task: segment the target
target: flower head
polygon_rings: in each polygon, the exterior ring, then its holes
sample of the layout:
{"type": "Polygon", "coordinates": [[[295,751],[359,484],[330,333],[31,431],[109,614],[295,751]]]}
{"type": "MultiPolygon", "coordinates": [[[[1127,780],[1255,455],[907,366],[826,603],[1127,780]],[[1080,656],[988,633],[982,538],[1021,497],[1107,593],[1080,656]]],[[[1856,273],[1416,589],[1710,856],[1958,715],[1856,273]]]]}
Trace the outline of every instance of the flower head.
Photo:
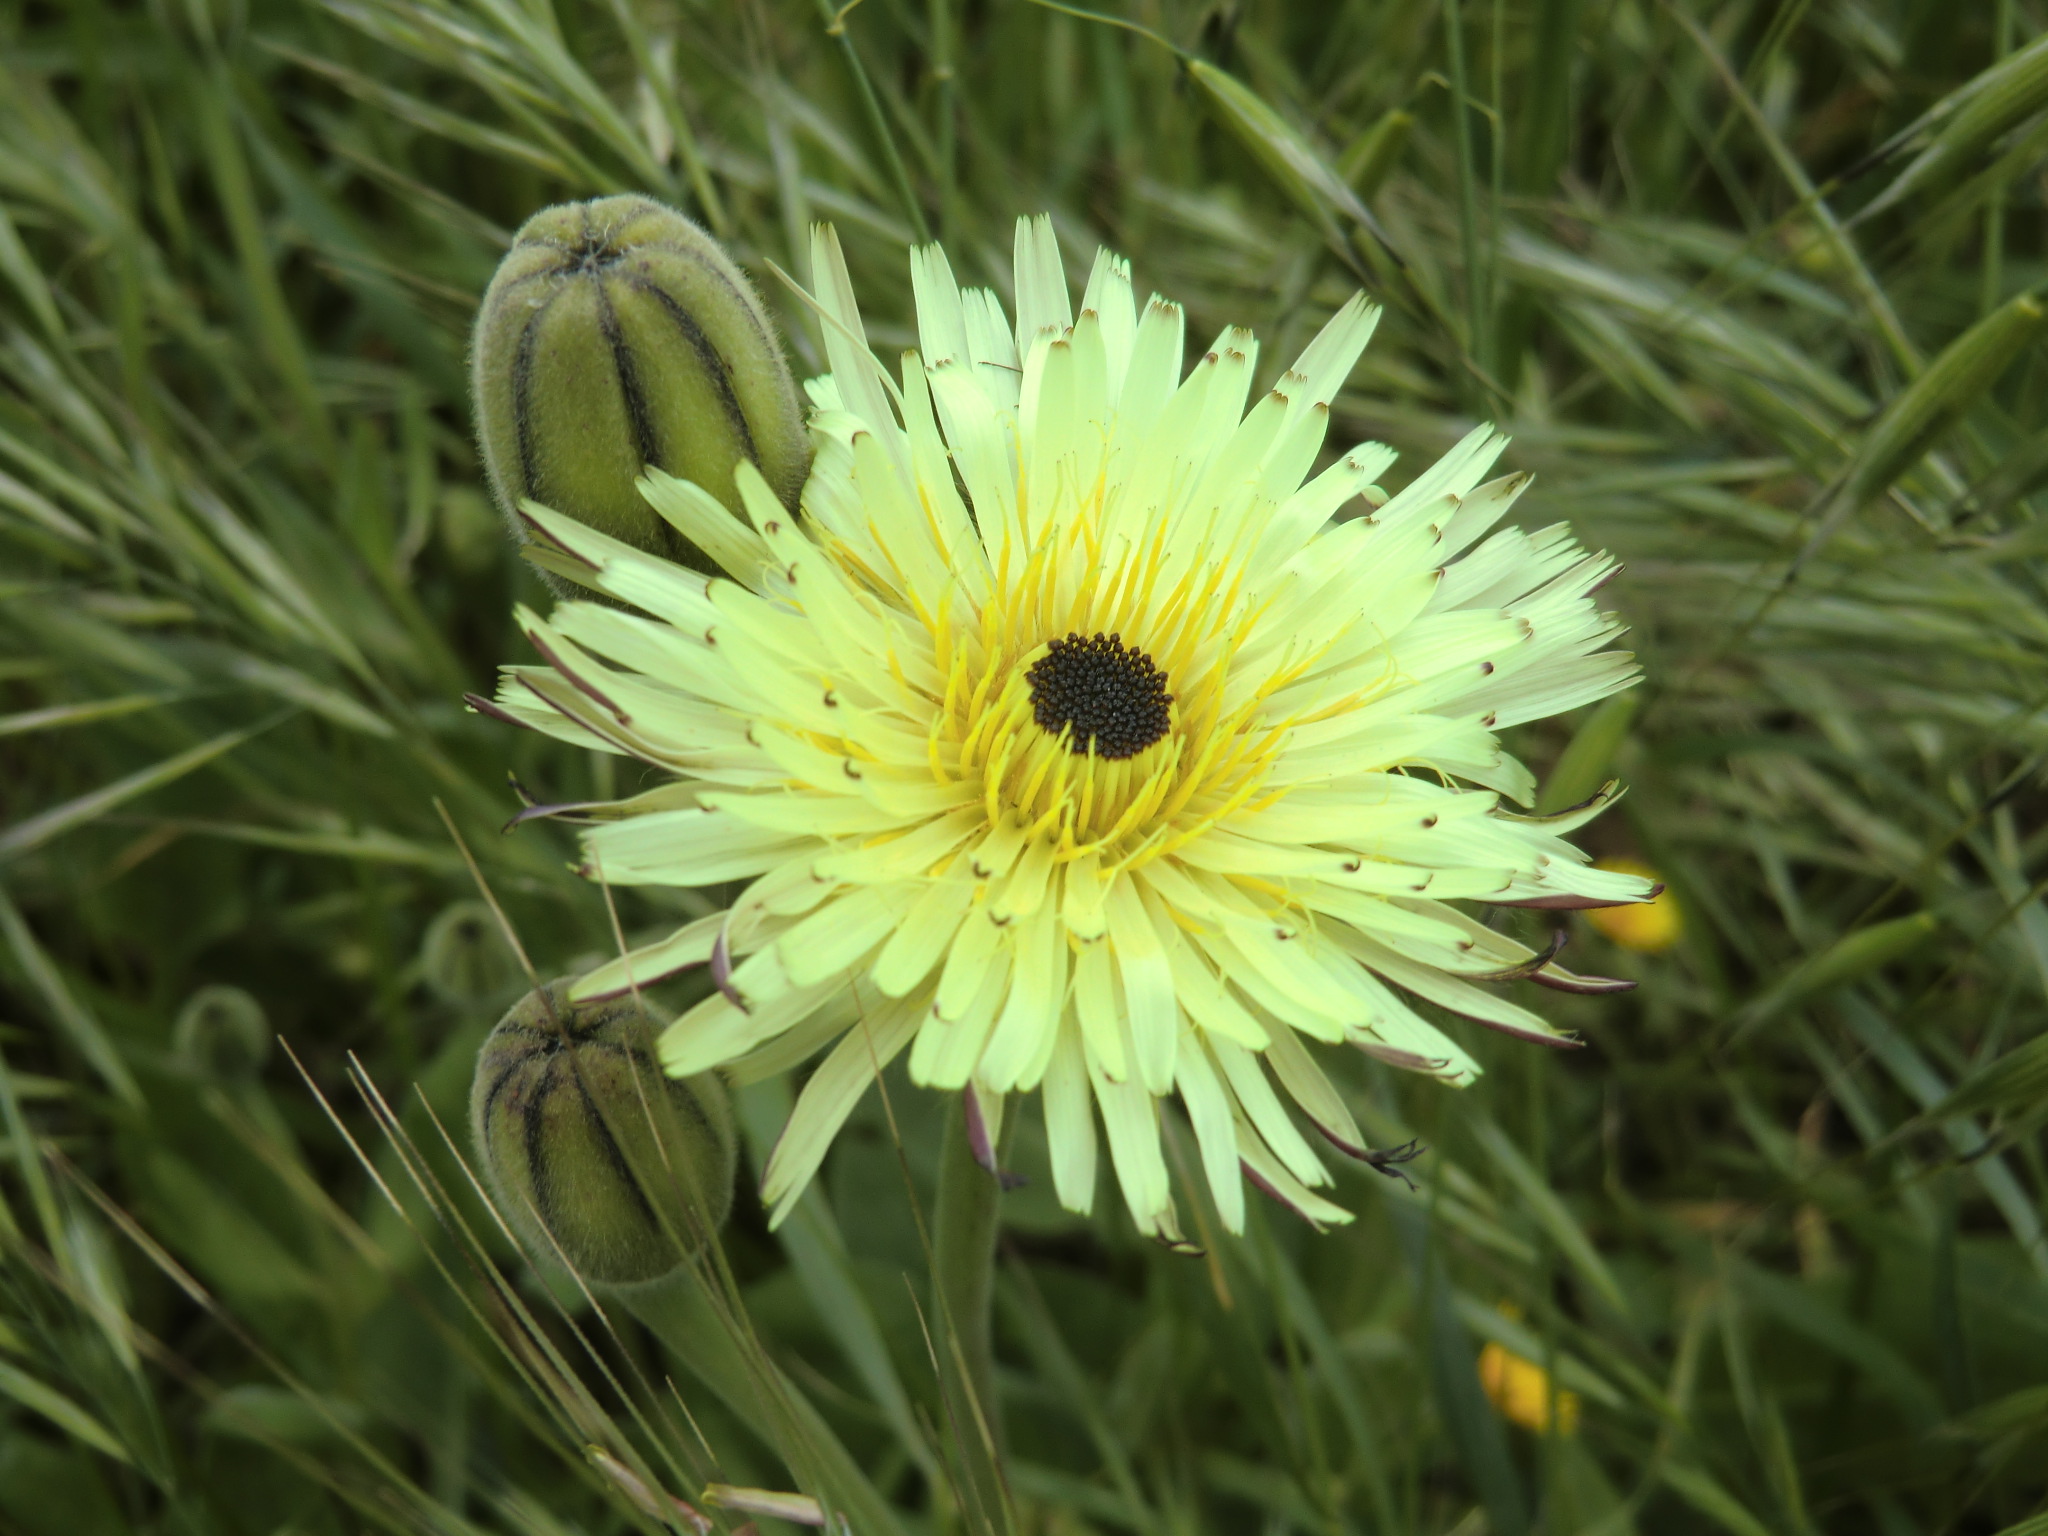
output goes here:
{"type": "Polygon", "coordinates": [[[539,563],[626,606],[573,601],[521,620],[545,664],[507,668],[495,711],[541,730],[669,770],[674,781],[593,813],[586,870],[614,884],[749,884],[729,908],[582,977],[575,995],[593,999],[707,962],[720,986],[661,1036],[664,1066],[680,1076],[727,1064],[741,1079],[788,1069],[828,1045],[767,1168],[764,1198],[786,1214],[875,1072],[906,1049],[914,1082],[968,1093],[992,1134],[1010,1094],[1041,1092],[1059,1199],[1086,1212],[1096,1190],[1097,1114],[1133,1220],[1163,1241],[1180,1238],[1159,1127],[1162,1100],[1179,1097],[1224,1224],[1242,1226],[1242,1171],[1314,1221],[1349,1219],[1314,1190],[1330,1177],[1286,1101],[1341,1151],[1365,1157],[1364,1140],[1309,1045],[1344,1045],[1460,1085],[1478,1069],[1411,997],[1536,1041],[1568,1040],[1491,986],[1516,977],[1596,990],[1450,902],[1569,908],[1641,899],[1646,881],[1592,868],[1563,838],[1613,795],[1549,818],[1509,812],[1534,786],[1494,733],[1626,687],[1635,669],[1589,596],[1613,569],[1558,529],[1492,531],[1528,478],[1484,479],[1506,440],[1482,427],[1390,500],[1373,485],[1395,455],[1366,443],[1311,478],[1336,395],[1372,333],[1378,311],[1354,298],[1247,413],[1257,344],[1232,327],[1183,374],[1183,312],[1158,296],[1139,306],[1124,261],[1100,253],[1075,316],[1049,220],[1019,223],[1014,325],[990,291],[959,288],[938,247],[912,253],[920,345],[893,378],[870,353],[835,235],[818,231],[813,261],[830,373],[809,383],[816,457],[797,518],[742,464],[743,521],[695,486],[653,473],[642,488],[656,510],[727,573],[709,580],[528,502],[539,563]]]}

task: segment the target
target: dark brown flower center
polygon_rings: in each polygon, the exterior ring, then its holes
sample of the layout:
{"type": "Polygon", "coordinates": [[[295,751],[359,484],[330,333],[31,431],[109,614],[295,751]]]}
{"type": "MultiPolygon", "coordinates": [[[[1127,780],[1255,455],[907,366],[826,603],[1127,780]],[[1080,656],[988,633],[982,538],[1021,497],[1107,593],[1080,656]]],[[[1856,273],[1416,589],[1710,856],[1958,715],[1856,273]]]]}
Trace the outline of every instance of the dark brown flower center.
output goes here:
{"type": "Polygon", "coordinates": [[[1124,647],[1119,634],[1070,635],[1052,642],[1047,653],[1026,671],[1037,725],[1052,734],[1067,728],[1069,750],[1113,760],[1134,756],[1162,738],[1170,727],[1172,696],[1166,690],[1166,676],[1141,649],[1124,647]]]}

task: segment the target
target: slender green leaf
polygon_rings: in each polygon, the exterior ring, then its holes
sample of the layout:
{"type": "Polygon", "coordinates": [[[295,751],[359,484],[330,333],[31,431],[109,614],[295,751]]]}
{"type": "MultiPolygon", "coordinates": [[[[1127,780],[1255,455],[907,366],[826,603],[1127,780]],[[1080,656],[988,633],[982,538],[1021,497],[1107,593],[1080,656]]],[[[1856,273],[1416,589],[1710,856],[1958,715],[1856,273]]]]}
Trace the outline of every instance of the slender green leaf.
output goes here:
{"type": "Polygon", "coordinates": [[[17,858],[63,834],[84,826],[134,799],[179,780],[257,736],[285,717],[279,714],[256,726],[223,733],[210,740],[20,822],[0,833],[0,862],[17,858]]]}
{"type": "Polygon", "coordinates": [[[64,728],[111,719],[165,704],[175,696],[164,694],[131,694],[116,697],[47,706],[0,717],[0,737],[64,728]]]}
{"type": "Polygon", "coordinates": [[[1756,998],[1744,1011],[1741,1027],[1746,1031],[1777,1018],[1809,1000],[1858,981],[1917,952],[1937,933],[1940,922],[1931,912],[1921,912],[1849,932],[1822,951],[1798,963],[1756,998]]]}
{"type": "Polygon", "coordinates": [[[1585,1232],[1549,1184],[1492,1120],[1475,1115],[1469,1126],[1470,1133],[1508,1179],[1524,1209],[1537,1221],[1575,1270],[1617,1314],[1627,1317],[1627,1302],[1618,1281],[1585,1232]]]}
{"type": "Polygon", "coordinates": [[[121,1463],[132,1464],[132,1459],[124,1447],[104,1425],[64,1395],[4,1360],[0,1360],[0,1392],[52,1423],[84,1444],[121,1463]]]}
{"type": "Polygon", "coordinates": [[[143,1100],[139,1086],[98,1019],[78,1000],[58,968],[29,927],[4,885],[0,885],[0,928],[17,963],[65,1035],[114,1094],[127,1105],[139,1106],[143,1100]]]}
{"type": "Polygon", "coordinates": [[[1969,81],[1967,85],[1935,104],[1907,134],[1933,127],[1932,140],[1892,183],[1858,215],[1870,218],[1935,182],[1959,177],[1991,143],[2048,106],[2048,38],[2043,38],[1969,81]]]}

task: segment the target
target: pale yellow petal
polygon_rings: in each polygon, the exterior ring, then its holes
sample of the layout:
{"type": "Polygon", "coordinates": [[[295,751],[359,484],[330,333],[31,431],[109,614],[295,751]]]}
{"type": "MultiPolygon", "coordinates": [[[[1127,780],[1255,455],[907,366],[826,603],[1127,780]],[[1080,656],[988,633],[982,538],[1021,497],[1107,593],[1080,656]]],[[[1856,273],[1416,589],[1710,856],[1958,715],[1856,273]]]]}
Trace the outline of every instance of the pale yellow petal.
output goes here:
{"type": "Polygon", "coordinates": [[[1199,1037],[1191,1030],[1182,1040],[1176,1059],[1176,1083],[1195,1135],[1205,1175],[1221,1219],[1229,1232],[1243,1233],[1244,1205],[1235,1120],[1231,1101],[1199,1037]]]}
{"type": "Polygon", "coordinates": [[[1320,1185],[1330,1182],[1328,1173],[1294,1124],[1263,1073],[1258,1056],[1221,1037],[1211,1036],[1206,1043],[1236,1101],[1259,1134],[1298,1179],[1320,1185]]]}
{"type": "Polygon", "coordinates": [[[870,973],[875,986],[891,997],[903,997],[924,981],[947,953],[973,901],[974,884],[964,871],[932,881],[918,898],[876,958],[870,973]]]}
{"type": "Polygon", "coordinates": [[[572,984],[569,996],[575,1002],[613,997],[666,978],[685,968],[708,963],[716,937],[726,921],[725,913],[715,913],[683,926],[665,939],[632,950],[587,972],[572,984]]]}
{"type": "Polygon", "coordinates": [[[964,917],[948,949],[933,1003],[934,1014],[945,1021],[961,1018],[982,988],[987,975],[1001,963],[1006,964],[1007,941],[1004,927],[992,920],[985,905],[977,905],[964,917]]]}
{"type": "Polygon", "coordinates": [[[1110,881],[1105,904],[1109,936],[1121,983],[1125,1013],[1140,1081],[1156,1096],[1172,1091],[1174,1056],[1180,1032],[1180,1009],[1176,999],[1171,967],[1151,914],[1147,911],[1137,883],[1127,876],[1110,881]]]}
{"type": "Polygon", "coordinates": [[[782,933],[774,945],[786,972],[794,984],[805,985],[854,971],[890,935],[913,906],[918,892],[912,885],[850,889],[782,933]]]}
{"type": "Polygon", "coordinates": [[[1352,1213],[1319,1196],[1305,1186],[1281,1160],[1266,1146],[1253,1128],[1241,1121],[1238,1126],[1240,1155],[1247,1173],[1273,1198],[1284,1204],[1320,1230],[1323,1226],[1347,1224],[1354,1219],[1352,1213]]]}
{"type": "Polygon", "coordinates": [[[1125,1044],[1127,1025],[1121,1005],[1120,987],[1111,955],[1103,943],[1081,947],[1074,957],[1073,1005],[1092,1066],[1097,1064],[1108,1077],[1120,1081],[1128,1075],[1129,1065],[1125,1044]]]}
{"type": "Polygon", "coordinates": [[[771,1207],[770,1228],[780,1225],[814,1176],[833,1138],[877,1074],[909,1043],[917,1024],[917,1011],[904,1003],[887,1004],[855,1020],[841,1041],[807,1083],[765,1169],[762,1197],[771,1207]]]}
{"type": "Polygon", "coordinates": [[[1071,1019],[1061,1025],[1043,1082],[1046,1130],[1056,1196],[1064,1208],[1085,1215],[1091,1213],[1097,1178],[1097,1145],[1094,1108],[1078,1027],[1071,1019]]]}
{"type": "Polygon", "coordinates": [[[911,1057],[911,1080],[936,1089],[963,1090],[974,1076],[1009,987],[1010,955],[1006,948],[997,950],[991,965],[981,972],[981,986],[953,1018],[942,1017],[935,1007],[928,1010],[911,1057]]]}
{"type": "Polygon", "coordinates": [[[1005,1004],[978,1070],[983,1080],[997,1092],[1034,1086],[1028,1073],[1049,1051],[1048,1042],[1057,1032],[1066,992],[1068,950],[1051,909],[1043,907],[1015,924],[1015,965],[1005,1004]]]}
{"type": "Polygon", "coordinates": [[[1136,1081],[1118,1082],[1097,1071],[1091,1071],[1090,1080],[1101,1112],[1115,1170],[1134,1223],[1149,1236],[1177,1236],[1170,1186],[1160,1143],[1156,1098],[1136,1081]]]}

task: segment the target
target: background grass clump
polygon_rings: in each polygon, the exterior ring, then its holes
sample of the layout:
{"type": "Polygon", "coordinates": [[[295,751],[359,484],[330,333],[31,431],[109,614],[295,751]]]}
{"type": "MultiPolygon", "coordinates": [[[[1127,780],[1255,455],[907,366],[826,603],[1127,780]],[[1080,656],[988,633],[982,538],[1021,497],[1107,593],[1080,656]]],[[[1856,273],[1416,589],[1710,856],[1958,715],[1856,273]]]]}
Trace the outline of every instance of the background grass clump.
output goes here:
{"type": "MultiPolygon", "coordinates": [[[[647,1333],[527,1274],[448,1154],[481,1034],[526,985],[448,832],[457,830],[545,976],[614,947],[609,916],[547,824],[500,836],[520,783],[555,800],[612,795],[631,774],[463,712],[517,642],[509,609],[543,592],[506,543],[472,451],[463,356],[472,309],[514,227],[546,202],[634,189],[667,198],[730,242],[815,372],[815,336],[769,262],[803,278],[807,225],[835,221],[881,347],[910,341],[906,242],[942,236],[963,278],[1005,287],[1013,217],[1050,208],[1078,273],[1102,240],[1189,309],[1195,334],[1250,322],[1269,375],[1361,284],[1389,313],[1335,414],[1332,448],[1376,436],[1419,466],[1486,416],[1511,429],[1531,526],[1563,518],[1628,563],[1606,595],[1630,620],[1648,679],[1635,694],[1517,741],[1560,805],[1619,773],[1630,795],[1587,836],[1668,879],[1684,928],[1671,948],[1630,951],[1570,917],[1575,967],[1642,980],[1629,997],[1548,1001],[1592,1048],[1561,1056],[1464,1030],[1490,1075],[1462,1096],[1355,1060],[1343,1081],[1376,1141],[1425,1140],[1415,1187],[1343,1173],[1357,1225],[1319,1237],[1272,1208],[1195,1260],[1056,1211],[1042,1178],[1006,1200],[996,1339],[1008,1502],[986,1506],[956,1477],[926,1333],[927,1269],[911,1199],[929,1202],[940,1106],[904,1084],[865,1105],[790,1228],[771,1236],[744,1192],[724,1250],[751,1332],[866,1470],[903,1533],[1955,1533],[2048,1531],[2048,1006],[2048,358],[2042,353],[2048,6],[2010,0],[1105,0],[1105,20],[1009,0],[0,0],[0,1528],[36,1536],[617,1531],[738,1527],[701,1489],[804,1480],[664,1359],[647,1333]],[[1474,1364],[1488,1342],[1542,1365],[1578,1405],[1572,1434],[1539,1435],[1495,1411],[1474,1364]]],[[[771,1084],[739,1099],[756,1168],[787,1099],[771,1084]]],[[[627,932],[659,927],[687,897],[635,891],[620,906],[627,932]]]]}

